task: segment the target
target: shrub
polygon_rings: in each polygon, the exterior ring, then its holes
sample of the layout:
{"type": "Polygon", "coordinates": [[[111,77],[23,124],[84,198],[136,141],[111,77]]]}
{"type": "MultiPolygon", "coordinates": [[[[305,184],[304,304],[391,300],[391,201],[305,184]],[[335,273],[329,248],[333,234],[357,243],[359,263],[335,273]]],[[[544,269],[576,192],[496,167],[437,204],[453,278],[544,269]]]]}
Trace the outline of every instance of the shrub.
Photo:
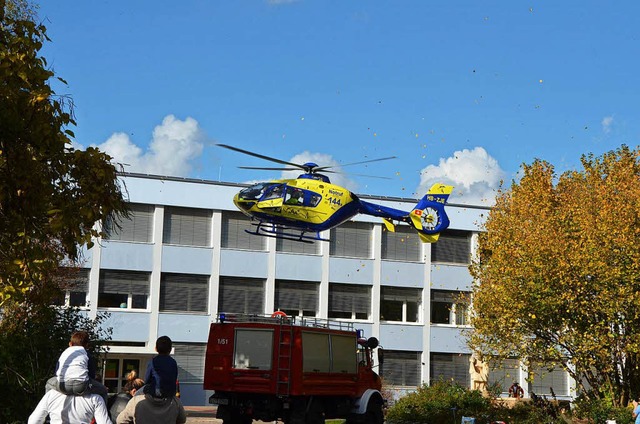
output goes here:
{"type": "Polygon", "coordinates": [[[395,404],[387,412],[387,422],[396,424],[409,423],[438,424],[459,423],[462,416],[486,417],[491,408],[489,399],[483,397],[479,391],[471,391],[453,382],[440,380],[429,386],[423,385],[413,392],[397,400],[395,404]]]}
{"type": "MultiPolygon", "coordinates": [[[[397,400],[393,406],[389,408],[387,415],[387,422],[391,424],[460,424],[462,416],[475,417],[478,424],[484,424],[495,421],[502,421],[512,424],[567,424],[561,414],[557,403],[539,397],[532,401],[517,402],[511,409],[499,402],[495,402],[495,395],[492,399],[483,397],[479,391],[467,389],[454,382],[444,381],[437,381],[430,386],[424,385],[420,387],[415,391],[397,400]]],[[[617,423],[626,424],[625,420],[617,423]]]]}
{"type": "Polygon", "coordinates": [[[573,415],[576,417],[590,420],[595,423],[603,423],[607,420],[615,420],[617,424],[633,424],[632,411],[628,408],[613,407],[611,401],[607,399],[599,399],[595,398],[591,399],[581,397],[576,400],[573,415]]]}

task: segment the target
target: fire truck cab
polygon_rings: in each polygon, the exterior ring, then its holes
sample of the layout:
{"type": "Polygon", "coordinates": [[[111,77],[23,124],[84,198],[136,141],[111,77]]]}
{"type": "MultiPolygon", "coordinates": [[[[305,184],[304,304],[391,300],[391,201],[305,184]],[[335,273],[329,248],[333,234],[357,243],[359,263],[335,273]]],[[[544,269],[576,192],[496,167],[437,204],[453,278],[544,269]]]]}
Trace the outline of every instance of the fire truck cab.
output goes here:
{"type": "Polygon", "coordinates": [[[214,391],[208,402],[217,405],[217,416],[226,424],[248,424],[255,420],[269,421],[282,420],[285,424],[324,423],[324,419],[343,418],[349,423],[383,424],[383,398],[381,394],[381,379],[373,370],[372,350],[379,346],[376,338],[365,339],[350,323],[303,317],[289,317],[278,311],[271,316],[240,315],[220,313],[210,327],[205,364],[204,389],[214,391]]]}

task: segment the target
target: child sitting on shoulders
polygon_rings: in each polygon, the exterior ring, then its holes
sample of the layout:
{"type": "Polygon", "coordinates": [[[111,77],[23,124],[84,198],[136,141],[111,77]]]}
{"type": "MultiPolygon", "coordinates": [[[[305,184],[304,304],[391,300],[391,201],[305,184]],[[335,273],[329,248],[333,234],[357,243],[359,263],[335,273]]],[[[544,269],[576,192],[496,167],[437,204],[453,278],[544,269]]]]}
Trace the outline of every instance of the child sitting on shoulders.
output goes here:
{"type": "Polygon", "coordinates": [[[167,336],[160,336],[156,342],[156,350],[158,354],[148,364],[144,380],[146,384],[143,392],[157,398],[173,398],[176,394],[176,385],[178,373],[178,369],[176,361],[170,355],[172,348],[172,340],[167,336]]]}
{"type": "Polygon", "coordinates": [[[89,356],[87,349],[89,346],[89,334],[85,331],[77,331],[72,334],[68,348],[63,351],[56,365],[56,376],[49,379],[46,385],[46,391],[53,389],[69,395],[83,395],[87,393],[100,394],[106,401],[108,391],[106,387],[94,379],[95,375],[95,367],[91,367],[89,356]],[[94,368],[93,373],[90,373],[90,368],[94,368]]]}

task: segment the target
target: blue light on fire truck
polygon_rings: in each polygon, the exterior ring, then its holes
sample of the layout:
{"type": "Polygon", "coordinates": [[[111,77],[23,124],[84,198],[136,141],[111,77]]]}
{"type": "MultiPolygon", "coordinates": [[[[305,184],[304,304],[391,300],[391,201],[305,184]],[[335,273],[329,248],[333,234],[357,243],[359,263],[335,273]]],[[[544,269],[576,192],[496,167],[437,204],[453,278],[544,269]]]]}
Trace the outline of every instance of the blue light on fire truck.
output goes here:
{"type": "Polygon", "coordinates": [[[362,329],[356,329],[357,337],[357,339],[363,338],[364,336],[364,330],[362,329]]]}

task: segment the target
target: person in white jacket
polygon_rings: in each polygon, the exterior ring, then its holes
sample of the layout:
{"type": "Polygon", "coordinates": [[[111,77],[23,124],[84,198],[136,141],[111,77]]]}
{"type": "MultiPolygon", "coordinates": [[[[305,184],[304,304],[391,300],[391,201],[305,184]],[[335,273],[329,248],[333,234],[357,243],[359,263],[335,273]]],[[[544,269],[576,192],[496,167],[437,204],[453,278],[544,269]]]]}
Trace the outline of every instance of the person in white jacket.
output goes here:
{"type": "Polygon", "coordinates": [[[89,334],[85,331],[77,331],[72,334],[69,344],[69,347],[63,351],[56,365],[56,376],[49,379],[46,384],[46,391],[54,389],[66,394],[82,395],[86,393],[93,393],[101,395],[106,402],[108,398],[108,389],[101,383],[95,380],[95,362],[91,362],[87,350],[89,346],[89,334]]]}
{"type": "Polygon", "coordinates": [[[51,424],[90,424],[94,417],[96,424],[112,424],[103,398],[97,394],[73,395],[67,395],[55,390],[49,390],[42,398],[31,415],[28,420],[28,424],[43,424],[48,414],[51,424]]]}

